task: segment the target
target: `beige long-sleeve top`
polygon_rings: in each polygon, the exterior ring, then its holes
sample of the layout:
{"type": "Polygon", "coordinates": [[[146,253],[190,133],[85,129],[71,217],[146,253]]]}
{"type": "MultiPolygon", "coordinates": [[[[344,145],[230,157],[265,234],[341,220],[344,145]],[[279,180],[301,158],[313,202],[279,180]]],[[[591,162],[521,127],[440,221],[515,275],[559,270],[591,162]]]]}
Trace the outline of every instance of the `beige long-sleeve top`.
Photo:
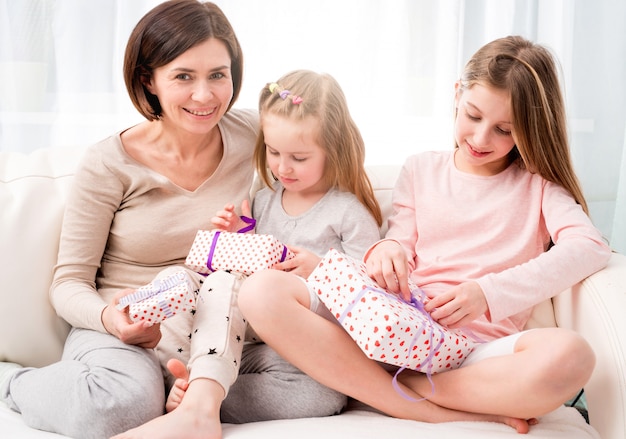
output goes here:
{"type": "Polygon", "coordinates": [[[164,268],[172,265],[183,264],[198,229],[212,229],[210,219],[229,202],[239,206],[244,198],[248,198],[253,176],[252,154],[259,125],[257,111],[231,109],[219,123],[224,149],[222,160],[213,174],[196,191],[188,191],[174,184],[166,178],[131,158],[124,150],[118,133],[88,148],[76,173],[73,189],[68,198],[63,222],[58,259],[50,292],[50,299],[58,314],[73,326],[106,332],[101,319],[102,311],[116,293],[123,288],[135,288],[148,283],[164,268]]]}

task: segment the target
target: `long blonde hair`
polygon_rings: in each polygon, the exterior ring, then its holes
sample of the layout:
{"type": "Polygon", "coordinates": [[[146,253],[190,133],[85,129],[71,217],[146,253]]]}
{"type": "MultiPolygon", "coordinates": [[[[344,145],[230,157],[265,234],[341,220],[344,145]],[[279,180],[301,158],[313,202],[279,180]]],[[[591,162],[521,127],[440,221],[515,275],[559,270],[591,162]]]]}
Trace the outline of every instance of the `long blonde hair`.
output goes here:
{"type": "MultiPolygon", "coordinates": [[[[259,101],[260,120],[269,113],[299,121],[312,116],[319,120],[318,144],[325,150],[326,156],[324,179],[328,186],[353,193],[357,198],[371,213],[379,225],[382,225],[382,213],[364,166],[365,148],[363,139],[349,112],[344,93],[335,79],[331,75],[305,70],[296,70],[285,75],[275,83],[268,83],[261,91],[259,101]],[[289,90],[290,97],[285,99],[281,97],[280,92],[289,90]],[[299,97],[302,101],[294,105],[292,97],[299,97]]],[[[272,187],[271,177],[268,171],[265,140],[261,129],[256,144],[254,158],[258,174],[268,187],[272,187]]]]}
{"type": "Polygon", "coordinates": [[[513,130],[516,140],[516,146],[511,153],[511,161],[516,160],[531,173],[537,173],[547,180],[560,185],[570,192],[576,201],[588,215],[588,207],[572,163],[567,132],[565,108],[554,58],[546,48],[518,36],[510,36],[492,41],[478,50],[466,65],[460,80],[461,90],[469,88],[478,83],[506,91],[510,94],[513,130]]]}

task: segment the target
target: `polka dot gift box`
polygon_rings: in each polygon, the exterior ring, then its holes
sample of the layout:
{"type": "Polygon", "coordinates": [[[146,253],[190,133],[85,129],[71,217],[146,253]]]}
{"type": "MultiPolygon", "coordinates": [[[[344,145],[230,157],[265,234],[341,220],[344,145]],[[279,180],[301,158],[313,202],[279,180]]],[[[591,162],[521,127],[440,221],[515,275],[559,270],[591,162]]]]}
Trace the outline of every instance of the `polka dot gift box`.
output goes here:
{"type": "Polygon", "coordinates": [[[188,275],[183,269],[169,276],[160,279],[156,279],[149,284],[138,288],[135,292],[121,298],[117,306],[119,310],[129,306],[129,317],[134,321],[144,320],[152,324],[158,323],[179,313],[192,312],[195,308],[195,293],[193,284],[188,275]]]}
{"type": "Polygon", "coordinates": [[[233,233],[213,230],[211,231],[201,230],[197,233],[184,265],[197,272],[203,274],[209,274],[218,270],[227,270],[248,275],[261,270],[271,268],[277,263],[292,258],[294,255],[290,250],[271,235],[241,233],[233,233]]]}
{"type": "Polygon", "coordinates": [[[423,301],[428,299],[416,285],[411,285],[413,296],[412,304],[405,302],[396,295],[385,290],[379,286],[368,276],[363,262],[331,249],[320,262],[307,281],[325,304],[368,357],[375,360],[431,374],[459,367],[476,343],[459,331],[448,329],[435,322],[423,308],[423,301]]]}

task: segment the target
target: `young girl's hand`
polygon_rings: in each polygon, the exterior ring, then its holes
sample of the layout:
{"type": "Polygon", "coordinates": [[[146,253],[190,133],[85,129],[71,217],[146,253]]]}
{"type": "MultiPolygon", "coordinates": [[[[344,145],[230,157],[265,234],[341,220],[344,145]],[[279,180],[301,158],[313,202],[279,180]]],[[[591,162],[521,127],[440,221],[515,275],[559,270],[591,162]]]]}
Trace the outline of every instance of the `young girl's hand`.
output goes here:
{"type": "Polygon", "coordinates": [[[117,310],[117,305],[121,297],[132,293],[136,290],[130,289],[124,289],[117,294],[109,305],[107,305],[102,313],[101,318],[107,332],[115,336],[126,344],[135,345],[149,349],[154,348],[161,339],[160,324],[150,325],[145,321],[132,322],[128,314],[128,306],[123,310],[117,310]]]}
{"type": "Polygon", "coordinates": [[[289,246],[289,248],[295,255],[294,257],[274,265],[274,269],[290,272],[304,278],[307,278],[320,262],[321,258],[314,253],[302,248],[289,246]]]}
{"type": "MultiPolygon", "coordinates": [[[[211,223],[214,225],[215,229],[227,232],[235,233],[248,225],[235,213],[235,208],[233,204],[229,204],[225,206],[223,210],[217,212],[215,216],[211,219],[211,223]]],[[[243,216],[251,217],[251,210],[249,200],[243,200],[241,206],[241,211],[243,216]]]]}
{"type": "Polygon", "coordinates": [[[442,325],[451,328],[459,328],[467,325],[474,320],[488,311],[488,305],[484,294],[478,283],[472,281],[465,282],[452,288],[444,293],[431,297],[424,307],[427,312],[430,312],[433,319],[442,325]]]}
{"type": "Polygon", "coordinates": [[[391,240],[385,240],[376,245],[369,253],[366,260],[366,267],[368,275],[378,283],[382,287],[401,295],[404,300],[410,301],[411,295],[410,289],[408,285],[408,263],[406,253],[398,242],[391,240]]]}

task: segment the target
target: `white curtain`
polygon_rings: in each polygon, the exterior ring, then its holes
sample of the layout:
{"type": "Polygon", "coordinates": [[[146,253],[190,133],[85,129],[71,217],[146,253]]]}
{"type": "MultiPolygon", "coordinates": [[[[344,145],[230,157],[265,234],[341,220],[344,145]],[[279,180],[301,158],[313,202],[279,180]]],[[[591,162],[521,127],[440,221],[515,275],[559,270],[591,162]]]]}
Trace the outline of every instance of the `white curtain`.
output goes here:
{"type": "MultiPolygon", "coordinates": [[[[452,146],[452,90],[461,67],[474,51],[491,39],[515,33],[551,47],[560,61],[569,114],[570,130],[575,165],[591,207],[593,220],[615,249],[626,254],[626,32],[626,2],[615,0],[319,0],[215,0],[231,20],[245,53],[245,82],[237,107],[255,107],[259,88],[292,69],[305,68],[332,73],[342,85],[368,146],[368,163],[400,163],[408,154],[431,149],[446,149],[452,146]]],[[[127,37],[139,18],[162,0],[0,0],[0,150],[30,151],[38,148],[89,144],[141,120],[128,99],[122,79],[122,59],[127,37]]]]}

